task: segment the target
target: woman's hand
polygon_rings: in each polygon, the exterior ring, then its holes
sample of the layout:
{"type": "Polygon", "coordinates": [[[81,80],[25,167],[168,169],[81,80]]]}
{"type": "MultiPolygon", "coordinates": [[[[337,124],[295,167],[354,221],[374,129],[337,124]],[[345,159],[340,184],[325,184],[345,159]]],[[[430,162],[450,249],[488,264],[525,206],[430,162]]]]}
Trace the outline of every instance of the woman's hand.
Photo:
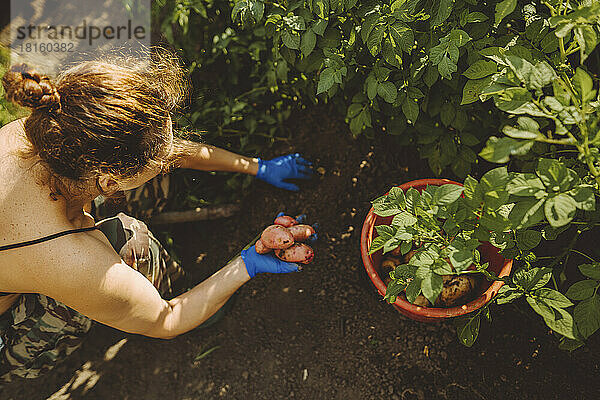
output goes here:
{"type": "Polygon", "coordinates": [[[294,272],[299,270],[298,264],[286,262],[280,260],[271,254],[266,254],[262,255],[257,253],[253,244],[252,246],[247,249],[241,251],[241,257],[246,267],[249,276],[252,278],[259,273],[285,273],[294,272]]]}
{"type": "Polygon", "coordinates": [[[292,191],[298,191],[299,189],[297,185],[290,183],[284,181],[287,179],[310,179],[312,175],[311,163],[310,163],[300,156],[297,152],[296,154],[283,156],[267,161],[258,158],[259,165],[256,177],[276,187],[292,191]]]}

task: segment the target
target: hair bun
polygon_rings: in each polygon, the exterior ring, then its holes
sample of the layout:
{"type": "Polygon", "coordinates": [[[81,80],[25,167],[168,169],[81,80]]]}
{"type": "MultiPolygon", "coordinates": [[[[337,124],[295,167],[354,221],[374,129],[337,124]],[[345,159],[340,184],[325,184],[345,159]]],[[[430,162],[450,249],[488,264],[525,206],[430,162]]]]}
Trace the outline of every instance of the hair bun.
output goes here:
{"type": "Polygon", "coordinates": [[[23,106],[35,109],[47,109],[50,111],[60,111],[60,96],[54,84],[50,81],[49,77],[42,75],[31,69],[25,64],[20,64],[12,67],[5,75],[3,79],[3,84],[7,94],[7,98],[23,106]]]}

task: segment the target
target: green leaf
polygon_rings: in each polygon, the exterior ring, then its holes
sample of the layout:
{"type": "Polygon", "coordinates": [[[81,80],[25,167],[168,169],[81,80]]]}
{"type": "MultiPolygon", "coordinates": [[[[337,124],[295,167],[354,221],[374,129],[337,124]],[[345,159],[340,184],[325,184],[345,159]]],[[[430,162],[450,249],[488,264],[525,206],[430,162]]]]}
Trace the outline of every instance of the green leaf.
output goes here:
{"type": "Polygon", "coordinates": [[[392,221],[392,225],[396,226],[400,226],[404,227],[413,225],[417,222],[417,218],[413,216],[413,215],[406,211],[400,213],[395,216],[394,217],[392,221]]]}
{"type": "Polygon", "coordinates": [[[522,250],[530,250],[538,246],[541,241],[542,237],[540,231],[528,230],[523,231],[518,231],[516,240],[518,247],[522,250]]]}
{"type": "Polygon", "coordinates": [[[372,254],[381,249],[385,247],[387,242],[394,236],[396,232],[396,228],[391,226],[385,225],[380,225],[375,227],[377,232],[378,236],[374,238],[369,250],[369,254],[372,254]]]}
{"type": "Polygon", "coordinates": [[[593,81],[591,77],[581,68],[577,68],[577,69],[573,77],[573,85],[579,96],[579,102],[586,103],[594,99],[595,94],[595,90],[593,90],[593,81]]]}
{"type": "Polygon", "coordinates": [[[282,34],[282,39],[285,46],[291,49],[299,49],[301,40],[300,35],[296,33],[294,33],[288,30],[284,30],[282,34]]]}
{"type": "Polygon", "coordinates": [[[482,60],[478,60],[469,67],[463,74],[465,76],[470,79],[479,79],[497,73],[497,64],[492,61],[482,60]]]}
{"type": "Polygon", "coordinates": [[[402,111],[406,117],[409,122],[413,124],[415,123],[419,115],[419,106],[416,100],[407,97],[402,104],[402,111]]]}
{"type": "Polygon", "coordinates": [[[308,56],[314,49],[316,44],[316,35],[313,31],[309,30],[307,30],[303,35],[301,40],[300,49],[302,53],[304,56],[308,56]]]}
{"type": "Polygon", "coordinates": [[[403,209],[407,208],[406,207],[406,199],[404,191],[401,188],[397,187],[392,187],[389,191],[387,195],[387,199],[393,204],[398,206],[398,208],[403,209]]]}
{"type": "Polygon", "coordinates": [[[580,25],[575,28],[574,31],[575,38],[580,47],[580,54],[581,62],[583,63],[591,52],[594,50],[598,42],[598,38],[596,32],[592,26],[585,24],[584,25],[580,25]]]}
{"type": "Polygon", "coordinates": [[[583,186],[583,185],[575,188],[567,193],[575,200],[577,208],[582,210],[589,211],[595,211],[595,197],[594,190],[589,186],[583,186]]]}
{"type": "Polygon", "coordinates": [[[579,269],[582,274],[587,277],[596,280],[600,281],[600,263],[596,263],[594,264],[583,264],[579,266],[579,269]]]}
{"type": "Polygon", "coordinates": [[[447,36],[452,43],[458,47],[462,47],[463,46],[470,41],[471,41],[471,37],[468,34],[468,33],[460,29],[453,29],[447,36]]]}
{"type": "Polygon", "coordinates": [[[349,119],[355,118],[362,110],[363,109],[363,105],[359,103],[353,103],[348,107],[346,117],[349,119]]]}
{"type": "Polygon", "coordinates": [[[414,45],[415,40],[413,31],[407,25],[397,22],[389,27],[389,33],[396,45],[397,45],[406,53],[410,54],[414,45]]]}
{"type": "Polygon", "coordinates": [[[553,330],[558,333],[570,339],[575,339],[575,325],[573,317],[569,312],[561,308],[554,309],[555,315],[554,319],[545,319],[546,324],[553,330]]]}
{"type": "Polygon", "coordinates": [[[381,50],[381,45],[384,35],[385,27],[382,25],[376,25],[373,29],[369,35],[367,41],[367,47],[373,56],[377,56],[381,50]]]}
{"type": "Polygon", "coordinates": [[[527,296],[526,300],[535,312],[544,318],[544,320],[552,320],[556,317],[552,307],[544,303],[542,299],[538,299],[534,297],[527,296]]]}
{"type": "Polygon", "coordinates": [[[493,77],[489,76],[481,79],[473,80],[468,80],[465,84],[461,101],[461,105],[469,104],[479,100],[480,98],[479,96],[484,88],[488,87],[493,77]]]}
{"type": "Polygon", "coordinates": [[[386,196],[382,196],[372,202],[374,211],[375,214],[382,217],[386,217],[395,215],[401,212],[402,210],[399,205],[393,202],[386,196]]]}
{"type": "Polygon", "coordinates": [[[374,238],[369,249],[369,254],[372,254],[384,248],[385,244],[389,239],[390,238],[379,236],[375,238],[374,238]]]}
{"type": "Polygon", "coordinates": [[[395,227],[388,225],[379,225],[375,227],[376,231],[379,236],[386,237],[388,240],[395,235],[396,229],[395,227]]]}
{"type": "Polygon", "coordinates": [[[405,290],[408,285],[404,282],[400,280],[392,280],[387,287],[386,290],[385,294],[384,299],[385,300],[391,303],[395,302],[396,298],[401,292],[405,290]]]}
{"type": "Polygon", "coordinates": [[[391,103],[395,101],[398,94],[398,91],[396,87],[392,82],[387,81],[379,84],[377,88],[377,92],[379,96],[383,98],[386,102],[391,103]]]}
{"type": "Polygon", "coordinates": [[[330,9],[330,4],[329,0],[313,0],[313,9],[317,16],[323,19],[325,19],[329,13],[330,9]]]}
{"type": "Polygon", "coordinates": [[[529,291],[536,290],[541,288],[547,284],[551,278],[552,274],[552,269],[547,267],[541,268],[537,267],[528,269],[524,267],[515,272],[513,276],[513,282],[517,285],[521,287],[525,291],[529,291]]]}
{"type": "Polygon", "coordinates": [[[544,302],[544,300],[539,298],[527,297],[527,301],[534,310],[537,313],[542,316],[546,324],[555,331],[571,339],[575,339],[573,321],[572,316],[566,311],[561,308],[552,308],[544,302]]]}
{"type": "Polygon", "coordinates": [[[467,16],[467,23],[470,23],[483,22],[489,19],[488,16],[480,12],[470,12],[467,16]]]}
{"type": "Polygon", "coordinates": [[[319,79],[317,90],[317,95],[325,92],[329,90],[333,86],[334,82],[334,74],[335,70],[331,67],[327,67],[320,72],[319,79]]]}
{"type": "Polygon", "coordinates": [[[517,4],[517,0],[504,0],[497,4],[496,3],[495,12],[495,26],[498,27],[502,20],[507,16],[512,13],[515,9],[517,4]]]}
{"type": "Polygon", "coordinates": [[[499,95],[493,95],[496,106],[503,111],[513,114],[527,114],[535,116],[545,116],[545,114],[539,110],[539,108],[533,104],[531,94],[528,89],[521,87],[511,87],[504,89],[499,95]]]}
{"type": "Polygon", "coordinates": [[[446,56],[444,56],[438,65],[438,71],[442,77],[448,79],[452,79],[452,73],[456,72],[457,71],[457,67],[456,63],[446,56]]]}
{"type": "Polygon", "coordinates": [[[532,196],[537,198],[546,197],[545,187],[541,180],[535,174],[529,173],[518,173],[507,183],[506,189],[511,195],[528,197],[532,196]]]}
{"type": "Polygon", "coordinates": [[[369,75],[365,81],[367,93],[369,100],[373,100],[376,97],[377,93],[377,88],[379,84],[373,75],[369,75]]]}
{"type": "Polygon", "coordinates": [[[478,336],[479,331],[480,327],[480,312],[463,317],[454,319],[454,321],[457,332],[458,339],[463,345],[467,347],[471,347],[475,342],[478,336]]]}
{"type": "Polygon", "coordinates": [[[383,82],[387,80],[391,72],[391,69],[387,68],[381,66],[376,64],[373,68],[373,71],[374,75],[378,82],[383,82]]]}
{"type": "Polygon", "coordinates": [[[463,187],[455,184],[445,184],[440,186],[433,196],[433,200],[434,204],[441,205],[447,205],[452,203],[456,201],[461,195],[464,189],[463,187]]]}
{"type": "Polygon", "coordinates": [[[401,245],[401,251],[402,255],[404,255],[408,253],[412,248],[412,243],[410,242],[403,242],[401,245]]]}
{"type": "Polygon", "coordinates": [[[510,160],[510,156],[517,155],[524,155],[530,150],[534,143],[532,140],[518,140],[506,137],[500,138],[492,136],[488,140],[484,149],[478,154],[484,159],[490,162],[499,163],[506,163],[510,160]]]}
{"type": "Polygon", "coordinates": [[[554,227],[559,227],[568,224],[573,218],[576,212],[577,204],[571,196],[563,193],[560,193],[547,199],[544,208],[545,215],[549,223],[554,227]]]}
{"type": "Polygon", "coordinates": [[[313,32],[321,36],[323,35],[328,25],[328,20],[324,19],[318,19],[312,27],[313,32]]]}
{"type": "Polygon", "coordinates": [[[440,112],[440,118],[445,126],[450,126],[455,117],[456,113],[456,112],[455,108],[453,104],[449,102],[445,102],[442,106],[440,112]]]}
{"type": "Polygon", "coordinates": [[[413,303],[418,295],[421,293],[421,282],[419,278],[415,277],[409,284],[406,289],[405,291],[407,299],[410,303],[413,303]]]}
{"type": "Polygon", "coordinates": [[[574,309],[574,318],[576,322],[579,333],[585,338],[588,338],[600,328],[600,296],[597,294],[589,298],[580,302],[574,309]]]}
{"type": "Polygon", "coordinates": [[[503,132],[508,136],[512,138],[519,139],[533,139],[544,138],[544,135],[539,131],[540,127],[538,123],[533,119],[525,116],[520,116],[522,117],[518,117],[518,127],[506,126],[503,128],[503,132]]]}
{"type": "Polygon", "coordinates": [[[495,299],[498,305],[500,305],[509,303],[523,296],[524,292],[505,284],[499,290],[497,295],[495,299]]]}
{"type": "Polygon", "coordinates": [[[428,87],[432,87],[433,85],[437,80],[439,76],[439,74],[438,69],[431,65],[429,65],[426,70],[423,76],[423,80],[426,84],[428,87]]]}
{"type": "Polygon", "coordinates": [[[532,69],[529,75],[528,80],[528,88],[536,90],[540,90],[551,83],[556,79],[556,73],[552,67],[545,61],[543,61],[536,64],[532,69]]]}
{"type": "Polygon", "coordinates": [[[388,36],[383,40],[382,45],[382,54],[387,62],[391,65],[401,69],[402,58],[401,57],[401,49],[394,47],[394,44],[391,38],[388,36]]]}
{"type": "Polygon", "coordinates": [[[586,280],[579,281],[570,286],[566,293],[567,297],[573,300],[584,300],[593,296],[597,288],[600,284],[594,280],[588,279],[586,280]]]}
{"type": "Polygon", "coordinates": [[[446,53],[446,45],[444,44],[440,44],[431,48],[429,51],[430,60],[433,65],[437,65],[439,64],[446,53]]]}
{"type": "Polygon", "coordinates": [[[441,0],[433,3],[434,4],[434,8],[432,12],[432,16],[430,22],[431,27],[435,27],[441,25],[450,15],[454,6],[454,0],[441,0]]]}
{"type": "Polygon", "coordinates": [[[571,339],[564,337],[562,337],[560,341],[558,346],[560,350],[569,351],[571,352],[585,345],[585,343],[584,342],[577,339],[571,339]]]}
{"type": "Polygon", "coordinates": [[[540,200],[527,200],[516,203],[510,212],[508,218],[515,229],[520,229],[532,226],[543,220],[544,216],[544,208],[545,198],[540,200]]]}
{"type": "Polygon", "coordinates": [[[450,253],[449,258],[451,262],[453,267],[455,268],[458,273],[463,271],[473,264],[473,250],[463,249],[462,250],[456,251],[450,253]]]}
{"type": "Polygon", "coordinates": [[[559,292],[553,289],[544,287],[537,289],[534,293],[534,295],[541,299],[548,305],[554,308],[564,308],[572,306],[573,304],[566,296],[559,292]]]}
{"type": "Polygon", "coordinates": [[[551,159],[545,159],[540,159],[536,168],[536,173],[549,191],[558,192],[563,192],[572,188],[579,180],[577,176],[574,172],[569,170],[566,166],[557,160],[551,159]]]}
{"type": "Polygon", "coordinates": [[[425,297],[433,304],[434,304],[437,298],[441,292],[443,288],[443,280],[441,276],[433,272],[429,266],[421,266],[416,270],[416,275],[421,281],[421,289],[425,297]]]}

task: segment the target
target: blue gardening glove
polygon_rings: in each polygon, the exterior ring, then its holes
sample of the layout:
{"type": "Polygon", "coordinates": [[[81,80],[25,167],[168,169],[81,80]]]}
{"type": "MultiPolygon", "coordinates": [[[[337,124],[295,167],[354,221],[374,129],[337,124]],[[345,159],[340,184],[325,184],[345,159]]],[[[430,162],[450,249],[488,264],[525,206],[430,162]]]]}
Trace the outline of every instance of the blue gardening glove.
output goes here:
{"type": "Polygon", "coordinates": [[[248,274],[252,278],[259,273],[285,273],[294,272],[299,270],[299,266],[295,263],[284,262],[271,254],[258,254],[255,249],[255,245],[253,245],[247,249],[241,251],[241,257],[245,264],[248,274]]]}
{"type": "Polygon", "coordinates": [[[281,156],[271,160],[263,160],[259,158],[259,167],[256,177],[276,187],[292,191],[298,191],[299,189],[297,185],[283,181],[289,179],[310,179],[312,175],[311,164],[303,158],[297,153],[291,155],[281,156]]]}

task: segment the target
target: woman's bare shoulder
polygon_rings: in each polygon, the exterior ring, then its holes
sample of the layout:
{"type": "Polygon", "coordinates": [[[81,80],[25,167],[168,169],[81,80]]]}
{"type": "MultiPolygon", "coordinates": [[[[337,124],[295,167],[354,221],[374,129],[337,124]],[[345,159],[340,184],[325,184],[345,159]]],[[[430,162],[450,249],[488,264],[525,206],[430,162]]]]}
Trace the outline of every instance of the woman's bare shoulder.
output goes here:
{"type": "MultiPolygon", "coordinates": [[[[25,293],[30,292],[46,292],[53,282],[66,282],[88,268],[108,268],[121,260],[118,255],[113,249],[105,236],[98,231],[74,233],[40,243],[16,249],[0,252],[0,291],[25,293]]],[[[31,234],[32,230],[25,226],[21,228],[21,232],[31,232],[27,235],[22,235],[25,240],[47,236],[43,234],[31,234]]],[[[74,228],[69,226],[61,227],[57,226],[53,233],[64,231],[64,228],[74,228]]]]}

